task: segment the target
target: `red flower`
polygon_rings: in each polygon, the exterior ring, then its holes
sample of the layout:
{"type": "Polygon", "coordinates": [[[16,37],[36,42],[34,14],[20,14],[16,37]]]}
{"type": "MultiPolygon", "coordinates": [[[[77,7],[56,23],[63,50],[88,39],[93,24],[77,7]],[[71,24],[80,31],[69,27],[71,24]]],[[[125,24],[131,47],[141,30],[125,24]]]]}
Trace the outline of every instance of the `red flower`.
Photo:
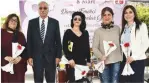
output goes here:
{"type": "Polygon", "coordinates": [[[109,46],[112,47],[115,45],[113,43],[109,43],[109,46]]]}
{"type": "Polygon", "coordinates": [[[125,47],[129,47],[131,45],[129,43],[125,43],[124,45],[125,47]]]}
{"type": "Polygon", "coordinates": [[[82,75],[84,75],[86,72],[87,71],[82,71],[82,75]]]}
{"type": "Polygon", "coordinates": [[[23,48],[21,47],[23,46],[19,45],[17,46],[18,50],[21,50],[23,48]]]}

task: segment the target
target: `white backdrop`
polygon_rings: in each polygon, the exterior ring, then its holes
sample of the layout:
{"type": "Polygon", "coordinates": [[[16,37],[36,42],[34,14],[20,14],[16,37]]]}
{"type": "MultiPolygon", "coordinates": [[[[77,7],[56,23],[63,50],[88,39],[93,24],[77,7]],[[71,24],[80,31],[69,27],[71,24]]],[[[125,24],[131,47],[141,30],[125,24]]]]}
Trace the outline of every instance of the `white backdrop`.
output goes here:
{"type": "MultiPolygon", "coordinates": [[[[107,6],[112,8],[114,12],[114,20],[115,24],[120,25],[121,15],[123,7],[125,4],[125,0],[43,0],[45,1],[49,4],[50,12],[49,11],[49,16],[54,18],[58,20],[60,25],[61,39],[63,38],[64,31],[69,28],[70,28],[70,24],[71,16],[74,11],[82,11],[86,16],[87,28],[85,28],[89,31],[90,39],[90,44],[92,47],[92,39],[94,31],[99,27],[100,27],[101,21],[101,10],[105,7],[107,6]]],[[[28,20],[34,18],[38,16],[38,3],[42,0],[27,0],[25,1],[20,1],[20,12],[22,23],[23,31],[26,36],[27,31],[28,21],[28,20]]]]}
{"type": "MultiPolygon", "coordinates": [[[[124,0],[44,0],[45,1],[49,4],[50,12],[49,11],[49,16],[54,18],[58,20],[60,25],[61,39],[63,38],[64,31],[69,28],[70,28],[70,23],[72,12],[77,11],[82,11],[86,16],[87,28],[85,28],[89,31],[90,39],[90,44],[92,47],[92,39],[94,31],[99,27],[100,27],[101,22],[101,18],[100,14],[102,9],[103,8],[107,6],[112,8],[114,12],[114,20],[115,24],[119,25],[120,27],[121,21],[121,15],[124,4],[125,6],[126,1],[124,0]]],[[[38,16],[38,7],[37,7],[39,2],[43,0],[3,0],[2,0],[0,4],[1,11],[0,14],[0,18],[1,16],[5,17],[9,14],[12,13],[16,13],[20,16],[22,28],[22,30],[26,37],[27,32],[28,20],[29,20],[38,16]]]]}
{"type": "MultiPolygon", "coordinates": [[[[114,20],[115,24],[119,25],[120,27],[121,18],[121,14],[123,7],[125,3],[124,2],[126,1],[122,0],[46,0],[49,4],[50,12],[49,11],[49,16],[54,18],[58,20],[60,24],[61,39],[62,39],[64,32],[66,29],[70,28],[70,24],[71,16],[73,11],[76,11],[80,10],[86,15],[87,27],[86,29],[89,31],[90,39],[91,47],[92,45],[92,39],[94,31],[99,27],[100,27],[101,21],[100,15],[102,8],[107,6],[112,8],[114,12],[114,20]],[[121,1],[123,1],[123,5],[122,3],[121,1]],[[114,2],[116,1],[116,3],[114,2]]],[[[0,3],[0,18],[2,17],[6,17],[7,15],[11,13],[15,13],[20,16],[22,28],[22,30],[26,37],[27,28],[28,24],[28,20],[34,18],[38,16],[38,8],[37,10],[38,3],[42,0],[1,0],[0,3]]],[[[28,66],[28,72],[27,70],[26,74],[33,74],[31,66],[28,66]]]]}

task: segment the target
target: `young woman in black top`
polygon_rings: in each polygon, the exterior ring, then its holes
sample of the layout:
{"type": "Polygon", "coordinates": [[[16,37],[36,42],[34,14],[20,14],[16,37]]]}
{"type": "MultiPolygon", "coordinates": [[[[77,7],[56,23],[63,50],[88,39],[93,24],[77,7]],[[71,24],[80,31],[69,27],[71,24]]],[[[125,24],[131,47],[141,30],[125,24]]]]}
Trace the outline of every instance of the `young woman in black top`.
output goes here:
{"type": "MultiPolygon", "coordinates": [[[[63,50],[66,57],[69,61],[69,65],[66,66],[66,69],[68,77],[69,83],[75,82],[74,68],[75,64],[83,65],[87,65],[90,66],[90,50],[89,39],[89,35],[87,30],[84,29],[86,28],[85,15],[81,12],[75,12],[72,14],[71,25],[72,29],[67,29],[65,33],[64,32],[63,43],[63,50]]],[[[77,82],[81,82],[81,80],[77,80],[79,81],[75,81],[77,82]]]]}

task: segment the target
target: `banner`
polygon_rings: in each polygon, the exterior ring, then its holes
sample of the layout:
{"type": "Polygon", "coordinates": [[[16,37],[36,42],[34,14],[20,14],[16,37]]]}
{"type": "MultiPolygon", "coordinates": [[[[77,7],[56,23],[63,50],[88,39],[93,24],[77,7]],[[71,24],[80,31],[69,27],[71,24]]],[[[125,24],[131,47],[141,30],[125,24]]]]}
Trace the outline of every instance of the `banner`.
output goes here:
{"type": "MultiPolygon", "coordinates": [[[[71,28],[70,26],[71,20],[71,16],[74,11],[79,11],[83,12],[86,16],[86,21],[87,25],[86,29],[89,31],[90,39],[90,46],[92,46],[92,40],[94,33],[95,30],[100,27],[101,21],[102,23],[101,16],[101,11],[104,7],[108,7],[112,8],[114,12],[114,16],[113,20],[115,24],[120,26],[121,24],[121,20],[122,10],[127,1],[123,0],[43,0],[46,1],[49,5],[49,17],[51,17],[57,19],[59,21],[60,27],[61,39],[63,39],[63,35],[66,29],[71,28]]],[[[35,18],[39,16],[38,13],[38,5],[41,0],[20,0],[19,2],[20,10],[20,14],[21,20],[22,30],[26,37],[28,25],[28,21],[33,18],[35,18]]]]}

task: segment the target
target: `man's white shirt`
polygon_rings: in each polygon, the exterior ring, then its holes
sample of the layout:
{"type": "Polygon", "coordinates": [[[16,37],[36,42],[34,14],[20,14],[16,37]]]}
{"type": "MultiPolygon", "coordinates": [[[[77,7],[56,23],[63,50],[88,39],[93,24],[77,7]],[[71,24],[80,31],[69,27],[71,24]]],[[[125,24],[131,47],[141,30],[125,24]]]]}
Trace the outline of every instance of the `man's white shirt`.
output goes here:
{"type": "Polygon", "coordinates": [[[48,17],[47,17],[44,19],[42,19],[40,16],[39,19],[39,23],[40,29],[41,31],[42,20],[45,20],[44,21],[45,26],[44,39],[42,40],[45,40],[45,38],[47,30],[48,21],[48,17]]]}

